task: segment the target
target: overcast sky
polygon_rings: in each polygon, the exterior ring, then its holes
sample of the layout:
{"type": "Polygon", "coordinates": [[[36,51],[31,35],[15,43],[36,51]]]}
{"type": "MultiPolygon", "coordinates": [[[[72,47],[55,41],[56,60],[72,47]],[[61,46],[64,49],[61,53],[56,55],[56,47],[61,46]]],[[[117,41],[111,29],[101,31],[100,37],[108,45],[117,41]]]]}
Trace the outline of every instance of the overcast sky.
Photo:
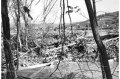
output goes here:
{"type": "MultiPolygon", "coordinates": [[[[78,22],[86,20],[88,18],[88,15],[86,7],[84,0],[67,0],[69,1],[69,5],[73,7],[78,6],[79,6],[80,10],[81,11],[78,13],[76,13],[74,12],[70,14],[72,19],[72,22],[78,22]],[[85,17],[81,16],[83,15],[85,16],[85,17]],[[81,13],[82,13],[82,15],[80,14],[81,13]],[[86,16],[87,18],[85,18],[86,16]]],[[[96,3],[96,9],[98,13],[96,14],[103,14],[105,12],[111,12],[118,11],[119,9],[119,0],[102,0],[96,3]]],[[[38,0],[36,0],[36,2],[34,0],[34,3],[33,3],[31,8],[31,12],[30,12],[33,18],[34,18],[33,22],[39,15],[39,19],[36,20],[36,23],[40,23],[40,22],[42,19],[43,5],[43,1],[44,1],[46,0],[42,0],[36,5],[35,5],[36,3],[38,0]]],[[[52,9],[50,14],[48,15],[48,19],[45,21],[49,23],[51,22],[54,22],[55,20],[55,23],[59,23],[60,11],[59,0],[58,0],[56,4],[53,9],[52,9]]],[[[68,23],[69,23],[69,18],[67,14],[65,14],[65,22],[68,23]]]]}

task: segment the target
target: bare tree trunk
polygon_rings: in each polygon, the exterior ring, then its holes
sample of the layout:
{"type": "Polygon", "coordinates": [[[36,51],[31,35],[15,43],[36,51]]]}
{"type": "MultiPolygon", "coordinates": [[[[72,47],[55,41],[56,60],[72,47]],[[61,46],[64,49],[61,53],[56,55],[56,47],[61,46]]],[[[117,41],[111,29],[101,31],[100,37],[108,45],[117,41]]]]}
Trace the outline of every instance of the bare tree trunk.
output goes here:
{"type": "Polygon", "coordinates": [[[6,79],[16,79],[16,74],[13,62],[13,59],[12,54],[10,48],[10,27],[8,13],[7,4],[7,0],[3,0],[1,1],[2,5],[1,8],[2,6],[2,13],[1,11],[2,16],[2,20],[3,30],[4,37],[3,38],[4,49],[6,61],[7,71],[6,79]]]}
{"type": "MultiPolygon", "coordinates": [[[[102,59],[101,54],[99,57],[101,64],[102,75],[103,79],[105,79],[106,78],[104,69],[102,61],[102,59]]],[[[93,9],[95,21],[97,26],[98,26],[96,15],[96,9],[95,0],[91,0],[93,1],[93,9]]],[[[98,51],[99,51],[99,50],[98,49],[98,51]]]]}
{"type": "MultiPolygon", "coordinates": [[[[16,70],[18,70],[19,64],[19,49],[18,51],[19,47],[20,42],[19,44],[20,36],[19,38],[20,30],[20,7],[19,2],[20,4],[19,0],[17,0],[17,5],[18,9],[17,16],[17,65],[16,70]]],[[[20,44],[20,48],[21,50],[21,46],[20,44]]]]}
{"type": "Polygon", "coordinates": [[[104,69],[105,73],[107,79],[112,79],[111,71],[109,65],[107,57],[107,54],[106,49],[102,41],[101,41],[99,33],[97,29],[97,25],[94,13],[91,3],[91,1],[89,0],[85,0],[85,1],[87,8],[90,20],[90,22],[93,34],[94,38],[96,42],[101,56],[101,60],[103,60],[99,63],[103,64],[104,69]]]}
{"type": "Polygon", "coordinates": [[[26,18],[26,16],[24,12],[21,12],[25,23],[25,28],[24,26],[25,30],[25,45],[28,50],[28,43],[27,45],[28,38],[27,34],[28,36],[28,29],[29,25],[28,27],[28,22],[26,18]]]}
{"type": "Polygon", "coordinates": [[[97,26],[98,26],[96,15],[96,9],[95,0],[93,0],[93,10],[94,16],[97,26]]]}

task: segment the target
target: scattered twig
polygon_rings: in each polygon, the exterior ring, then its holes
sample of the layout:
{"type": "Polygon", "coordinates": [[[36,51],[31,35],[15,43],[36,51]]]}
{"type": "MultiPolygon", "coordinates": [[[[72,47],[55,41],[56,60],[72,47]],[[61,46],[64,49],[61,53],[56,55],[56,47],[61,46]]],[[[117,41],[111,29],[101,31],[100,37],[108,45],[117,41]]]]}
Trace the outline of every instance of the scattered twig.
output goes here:
{"type": "Polygon", "coordinates": [[[42,0],[40,0],[34,5],[36,5],[42,0]]]}
{"type": "Polygon", "coordinates": [[[59,68],[58,69],[61,76],[62,78],[62,74],[59,68]]]}
{"type": "MultiPolygon", "coordinates": [[[[78,64],[80,70],[83,70],[82,69],[79,64],[78,62],[76,63],[78,64]]],[[[83,71],[81,71],[82,75],[83,75],[84,79],[86,79],[84,76],[84,75],[83,71]]]]}
{"type": "Polygon", "coordinates": [[[88,67],[88,68],[92,75],[92,79],[93,77],[93,73],[90,68],[87,60],[86,59],[86,63],[88,67]]]}
{"type": "Polygon", "coordinates": [[[117,64],[113,71],[112,75],[113,75],[119,64],[118,62],[117,64]]]}
{"type": "Polygon", "coordinates": [[[59,61],[56,68],[53,73],[52,72],[48,78],[52,76],[54,72],[58,69],[60,63],[60,59],[59,61]]]}

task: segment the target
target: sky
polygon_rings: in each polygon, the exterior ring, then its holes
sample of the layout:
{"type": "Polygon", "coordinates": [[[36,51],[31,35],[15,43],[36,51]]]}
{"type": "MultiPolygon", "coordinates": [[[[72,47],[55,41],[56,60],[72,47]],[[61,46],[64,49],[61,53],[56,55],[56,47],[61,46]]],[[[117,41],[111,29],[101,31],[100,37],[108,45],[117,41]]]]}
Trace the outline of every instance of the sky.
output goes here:
{"type": "MultiPolygon", "coordinates": [[[[67,0],[69,1],[69,5],[73,7],[78,6],[79,6],[80,10],[80,12],[76,13],[74,12],[70,14],[72,21],[73,22],[79,22],[87,20],[89,18],[88,15],[87,9],[85,4],[84,0],[67,0]],[[84,16],[86,17],[83,17],[84,16]]],[[[95,0],[99,2],[96,3],[96,7],[97,15],[102,14],[104,14],[104,12],[111,12],[118,11],[119,9],[119,0],[95,0]]],[[[35,0],[32,5],[31,7],[31,11],[30,13],[34,20],[31,22],[40,23],[43,19],[43,10],[44,4],[43,6],[44,1],[48,1],[46,0],[40,0],[40,1],[37,5],[35,4],[39,1],[37,0],[35,0]],[[35,20],[38,16],[38,18],[35,22],[35,20]]],[[[49,14],[46,20],[47,23],[53,23],[53,22],[57,24],[58,22],[59,24],[60,18],[60,5],[59,0],[58,0],[53,8],[49,14]]],[[[70,21],[68,15],[69,14],[65,14],[65,21],[66,23],[70,23],[70,21]]],[[[50,0],[48,0],[49,3],[50,0]]],[[[67,12],[67,7],[66,10],[67,12]]],[[[54,1],[56,0],[52,0],[54,1]]]]}

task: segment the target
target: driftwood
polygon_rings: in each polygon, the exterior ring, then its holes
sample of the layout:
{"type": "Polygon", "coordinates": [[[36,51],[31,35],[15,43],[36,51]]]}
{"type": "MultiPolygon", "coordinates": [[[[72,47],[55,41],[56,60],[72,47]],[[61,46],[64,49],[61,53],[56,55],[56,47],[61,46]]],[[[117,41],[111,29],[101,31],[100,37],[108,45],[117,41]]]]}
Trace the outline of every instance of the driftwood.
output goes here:
{"type": "Polygon", "coordinates": [[[40,67],[44,67],[52,64],[50,63],[46,63],[42,64],[38,64],[31,66],[21,68],[18,70],[23,70],[36,68],[40,67]]]}

